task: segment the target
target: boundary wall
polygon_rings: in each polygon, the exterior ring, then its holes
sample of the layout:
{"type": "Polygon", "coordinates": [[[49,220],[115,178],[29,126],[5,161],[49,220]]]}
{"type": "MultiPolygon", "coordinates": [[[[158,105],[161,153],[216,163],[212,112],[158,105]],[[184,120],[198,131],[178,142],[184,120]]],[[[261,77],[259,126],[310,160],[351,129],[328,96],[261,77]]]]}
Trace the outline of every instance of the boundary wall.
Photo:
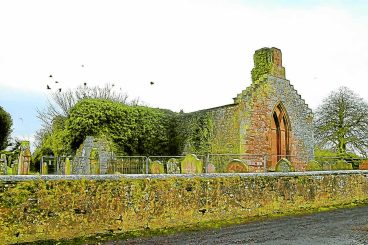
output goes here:
{"type": "Polygon", "coordinates": [[[166,231],[189,229],[196,227],[216,227],[226,224],[245,222],[264,217],[298,214],[324,210],[332,208],[368,203],[368,171],[353,170],[351,171],[337,171],[274,173],[214,174],[182,175],[90,175],[60,176],[56,175],[26,176],[0,176],[0,244],[8,244],[20,242],[30,242],[40,240],[54,240],[93,236],[97,234],[128,234],[154,233],[159,230],[166,231]]]}

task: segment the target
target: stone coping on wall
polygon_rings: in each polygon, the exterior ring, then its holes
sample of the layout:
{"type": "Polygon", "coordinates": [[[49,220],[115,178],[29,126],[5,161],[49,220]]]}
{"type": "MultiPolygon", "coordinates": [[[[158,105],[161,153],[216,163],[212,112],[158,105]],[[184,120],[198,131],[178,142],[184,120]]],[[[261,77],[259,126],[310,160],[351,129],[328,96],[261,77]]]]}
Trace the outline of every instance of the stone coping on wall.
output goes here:
{"type": "Polygon", "coordinates": [[[298,172],[278,172],[256,173],[225,173],[191,174],[132,174],[126,175],[122,174],[100,175],[4,175],[0,176],[0,181],[5,182],[18,182],[23,181],[46,180],[79,180],[83,179],[88,180],[109,180],[132,179],[156,179],[179,178],[193,178],[197,177],[204,178],[232,177],[250,178],[259,177],[284,177],[311,176],[334,175],[344,175],[361,174],[368,175],[368,170],[342,170],[338,171],[320,171],[298,172]]]}

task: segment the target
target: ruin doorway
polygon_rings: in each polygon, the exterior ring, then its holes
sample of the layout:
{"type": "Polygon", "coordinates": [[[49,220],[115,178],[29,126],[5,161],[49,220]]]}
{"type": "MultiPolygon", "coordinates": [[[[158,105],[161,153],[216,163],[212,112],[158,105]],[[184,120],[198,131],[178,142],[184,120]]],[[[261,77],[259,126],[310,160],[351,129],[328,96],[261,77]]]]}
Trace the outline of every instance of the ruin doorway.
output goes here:
{"type": "Polygon", "coordinates": [[[289,139],[290,131],[290,126],[287,113],[284,107],[280,101],[275,107],[272,113],[271,124],[271,166],[275,166],[278,161],[282,158],[286,158],[289,159],[290,153],[289,139]]]}

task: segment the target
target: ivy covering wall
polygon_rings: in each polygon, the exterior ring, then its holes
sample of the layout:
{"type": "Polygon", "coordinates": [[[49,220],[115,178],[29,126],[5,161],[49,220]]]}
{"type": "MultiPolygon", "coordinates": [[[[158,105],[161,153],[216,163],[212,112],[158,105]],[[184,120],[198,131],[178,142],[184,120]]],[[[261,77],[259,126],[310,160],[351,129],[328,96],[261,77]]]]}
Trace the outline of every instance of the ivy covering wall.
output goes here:
{"type": "Polygon", "coordinates": [[[128,106],[120,103],[107,100],[93,99],[86,99],[79,102],[71,109],[70,114],[65,123],[66,138],[72,148],[77,149],[87,135],[96,136],[104,135],[111,139],[121,153],[129,155],[151,155],[158,154],[162,155],[173,154],[177,154],[177,148],[175,132],[176,114],[168,110],[159,109],[139,106],[128,106]]]}

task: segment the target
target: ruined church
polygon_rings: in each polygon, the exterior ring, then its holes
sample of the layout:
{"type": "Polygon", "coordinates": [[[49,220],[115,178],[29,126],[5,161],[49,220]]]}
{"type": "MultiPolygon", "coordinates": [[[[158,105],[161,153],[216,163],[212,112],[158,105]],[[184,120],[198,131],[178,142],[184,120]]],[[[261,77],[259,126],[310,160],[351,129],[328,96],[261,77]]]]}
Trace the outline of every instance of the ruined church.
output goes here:
{"type": "Polygon", "coordinates": [[[267,168],[273,169],[279,160],[285,158],[293,162],[295,158],[304,163],[313,158],[313,115],[311,110],[285,75],[285,69],[282,64],[282,55],[281,50],[273,47],[260,49],[254,52],[254,67],[251,72],[252,76],[252,84],[236,96],[231,104],[186,114],[182,119],[184,127],[180,129],[183,135],[183,152],[206,153],[204,152],[217,153],[268,155],[267,168]]]}

